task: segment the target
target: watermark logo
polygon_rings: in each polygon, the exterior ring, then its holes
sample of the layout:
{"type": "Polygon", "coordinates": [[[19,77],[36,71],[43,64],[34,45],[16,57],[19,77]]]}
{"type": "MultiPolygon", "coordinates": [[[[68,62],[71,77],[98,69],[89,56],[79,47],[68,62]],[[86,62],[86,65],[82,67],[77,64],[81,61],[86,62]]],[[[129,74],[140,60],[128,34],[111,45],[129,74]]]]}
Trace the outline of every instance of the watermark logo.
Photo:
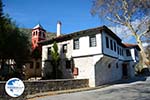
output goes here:
{"type": "Polygon", "coordinates": [[[25,87],[23,82],[19,79],[17,78],[12,78],[8,80],[5,85],[5,89],[7,94],[12,97],[17,97],[21,96],[24,91],[25,87]]]}

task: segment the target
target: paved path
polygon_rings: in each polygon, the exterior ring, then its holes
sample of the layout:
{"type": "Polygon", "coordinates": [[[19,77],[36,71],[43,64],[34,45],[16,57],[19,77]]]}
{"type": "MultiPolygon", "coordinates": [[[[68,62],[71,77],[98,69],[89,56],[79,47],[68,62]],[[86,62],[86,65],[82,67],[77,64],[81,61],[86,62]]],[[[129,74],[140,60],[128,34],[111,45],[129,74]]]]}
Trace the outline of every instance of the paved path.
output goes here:
{"type": "Polygon", "coordinates": [[[150,100],[150,81],[145,81],[143,82],[139,82],[123,84],[119,84],[110,86],[105,88],[92,90],[88,91],[79,92],[67,94],[63,94],[51,96],[47,96],[34,99],[35,100],[150,100]]]}

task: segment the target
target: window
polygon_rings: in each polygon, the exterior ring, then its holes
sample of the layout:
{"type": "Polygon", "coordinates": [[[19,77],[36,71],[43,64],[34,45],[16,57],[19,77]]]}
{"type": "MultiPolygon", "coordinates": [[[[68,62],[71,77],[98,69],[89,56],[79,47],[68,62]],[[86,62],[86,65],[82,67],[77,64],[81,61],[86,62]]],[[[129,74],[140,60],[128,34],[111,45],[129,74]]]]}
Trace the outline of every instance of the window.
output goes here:
{"type": "Polygon", "coordinates": [[[116,43],[114,41],[114,50],[116,53],[116,43]]]}
{"type": "Polygon", "coordinates": [[[106,47],[109,48],[109,41],[108,37],[105,37],[106,41],[106,47]]]}
{"type": "Polygon", "coordinates": [[[68,60],[66,62],[66,69],[71,69],[71,62],[72,61],[68,60]]]}
{"type": "Polygon", "coordinates": [[[74,39],[73,42],[73,49],[76,50],[74,49],[79,49],[79,39],[74,39]]]}
{"type": "Polygon", "coordinates": [[[49,47],[48,46],[47,51],[48,59],[51,54],[51,47],[49,47]]]}
{"type": "Polygon", "coordinates": [[[35,36],[35,32],[33,32],[33,36],[35,36]]]}
{"type": "Polygon", "coordinates": [[[41,33],[42,34],[40,30],[39,32],[39,37],[41,37],[41,33]]]}
{"type": "Polygon", "coordinates": [[[116,67],[118,70],[119,65],[118,67],[118,63],[116,63],[116,67]]]}
{"type": "Polygon", "coordinates": [[[122,51],[122,57],[124,55],[123,52],[123,48],[122,51]]]}
{"type": "Polygon", "coordinates": [[[43,31],[42,35],[43,33],[43,38],[45,38],[45,33],[43,31]]]}
{"type": "Polygon", "coordinates": [[[111,68],[111,64],[110,65],[109,63],[108,68],[111,68]]]}
{"type": "Polygon", "coordinates": [[[138,53],[136,49],[135,52],[135,56],[138,57],[138,53]]]}
{"type": "Polygon", "coordinates": [[[37,35],[37,30],[36,32],[36,37],[37,35]]]}
{"type": "Polygon", "coordinates": [[[63,53],[67,53],[67,44],[64,44],[63,47],[63,53]]]}
{"type": "Polygon", "coordinates": [[[94,35],[90,36],[89,37],[89,41],[90,47],[96,47],[96,36],[94,35]]]}
{"type": "Polygon", "coordinates": [[[113,50],[113,41],[111,39],[110,42],[111,50],[113,50]]]}
{"type": "Polygon", "coordinates": [[[119,56],[119,47],[117,47],[117,52],[119,56]]]}
{"type": "Polygon", "coordinates": [[[40,68],[40,63],[38,62],[37,61],[36,66],[37,69],[40,68]]]}
{"type": "Polygon", "coordinates": [[[126,55],[129,56],[131,56],[131,53],[129,49],[126,50],[126,55]]]}
{"type": "Polygon", "coordinates": [[[121,56],[122,49],[121,51],[121,47],[119,52],[121,56]]]}

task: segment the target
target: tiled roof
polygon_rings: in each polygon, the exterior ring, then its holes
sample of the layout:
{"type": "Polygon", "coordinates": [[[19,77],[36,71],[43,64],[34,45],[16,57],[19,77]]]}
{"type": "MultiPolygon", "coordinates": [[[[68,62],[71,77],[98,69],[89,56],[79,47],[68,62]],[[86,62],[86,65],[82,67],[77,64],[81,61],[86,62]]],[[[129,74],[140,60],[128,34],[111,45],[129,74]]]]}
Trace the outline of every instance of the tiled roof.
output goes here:
{"type": "Polygon", "coordinates": [[[123,44],[127,47],[133,47],[138,45],[136,44],[131,44],[125,43],[123,44]]]}
{"type": "Polygon", "coordinates": [[[136,44],[122,43],[128,48],[133,48],[134,47],[138,49],[139,50],[140,50],[139,46],[136,44]]]}
{"type": "Polygon", "coordinates": [[[71,34],[62,35],[58,37],[55,37],[49,40],[47,40],[40,42],[39,43],[43,45],[49,44],[55,42],[53,41],[60,42],[70,39],[72,39],[78,37],[89,35],[99,33],[102,31],[106,31],[107,33],[108,34],[113,38],[119,42],[117,43],[121,43],[121,39],[114,33],[108,28],[106,26],[102,26],[102,27],[93,28],[89,29],[76,32],[70,33],[71,34]]]}

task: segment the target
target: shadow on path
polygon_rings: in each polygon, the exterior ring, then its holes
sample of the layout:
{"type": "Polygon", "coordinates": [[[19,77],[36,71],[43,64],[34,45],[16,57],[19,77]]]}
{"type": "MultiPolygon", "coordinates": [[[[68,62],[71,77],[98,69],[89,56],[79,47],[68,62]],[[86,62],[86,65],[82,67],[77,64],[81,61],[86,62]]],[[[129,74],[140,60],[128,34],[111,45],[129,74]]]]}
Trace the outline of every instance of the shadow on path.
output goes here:
{"type": "Polygon", "coordinates": [[[120,84],[131,83],[139,81],[150,81],[150,76],[142,75],[138,75],[140,76],[135,76],[134,78],[122,79],[114,82],[111,84],[120,84]]]}

